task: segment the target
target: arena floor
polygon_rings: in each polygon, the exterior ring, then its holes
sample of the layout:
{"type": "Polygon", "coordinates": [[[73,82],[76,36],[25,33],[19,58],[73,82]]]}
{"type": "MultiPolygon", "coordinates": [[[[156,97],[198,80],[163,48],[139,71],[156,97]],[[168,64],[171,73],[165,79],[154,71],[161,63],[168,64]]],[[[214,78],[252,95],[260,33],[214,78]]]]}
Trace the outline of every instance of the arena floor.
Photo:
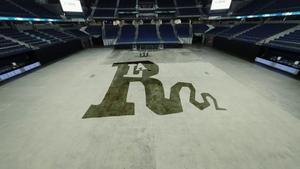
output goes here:
{"type": "Polygon", "coordinates": [[[0,86],[0,169],[193,169],[298,169],[300,165],[300,82],[285,75],[210,48],[192,46],[182,49],[171,49],[150,53],[150,57],[140,58],[136,52],[106,48],[102,49],[88,49],[0,86]]]}

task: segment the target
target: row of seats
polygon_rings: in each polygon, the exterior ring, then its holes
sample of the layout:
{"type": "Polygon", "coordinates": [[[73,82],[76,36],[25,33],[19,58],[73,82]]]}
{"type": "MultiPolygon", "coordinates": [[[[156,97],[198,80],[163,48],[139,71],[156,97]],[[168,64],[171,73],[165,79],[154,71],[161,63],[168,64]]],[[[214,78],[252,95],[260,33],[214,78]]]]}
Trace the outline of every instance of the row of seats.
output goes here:
{"type": "MultiPolygon", "coordinates": [[[[103,39],[117,39],[116,44],[131,44],[136,43],[141,44],[145,43],[149,44],[164,43],[181,43],[178,38],[192,38],[192,29],[196,33],[203,33],[210,28],[204,24],[194,24],[191,30],[190,24],[177,24],[174,26],[170,24],[163,24],[159,26],[151,24],[147,24],[143,25],[139,25],[137,28],[133,25],[124,25],[120,28],[119,26],[109,25],[104,25],[103,39]]],[[[99,31],[102,27],[98,27],[99,31]]]]}
{"type": "Polygon", "coordinates": [[[252,43],[256,43],[286,30],[294,27],[298,25],[294,23],[269,23],[261,24],[247,23],[243,23],[245,24],[241,24],[231,27],[232,28],[219,26],[212,30],[207,33],[209,35],[213,35],[228,38],[232,38],[237,40],[246,41],[252,43]]]}
{"type": "Polygon", "coordinates": [[[300,1],[296,0],[271,0],[273,1],[267,0],[254,0],[252,1],[244,7],[235,12],[235,15],[244,15],[261,14],[272,13],[283,12],[287,12],[300,11],[300,1]]]}
{"type": "MultiPolygon", "coordinates": [[[[97,5],[98,8],[135,8],[137,5],[136,0],[101,0],[97,5]]],[[[175,6],[174,0],[157,0],[157,4],[154,5],[156,5],[160,8],[165,8],[184,7],[193,7],[198,5],[195,0],[176,0],[176,4],[175,6]]]]}
{"type": "Polygon", "coordinates": [[[62,43],[74,40],[78,38],[88,37],[89,35],[86,34],[78,30],[73,29],[64,31],[62,31],[51,29],[30,30],[26,30],[22,31],[11,29],[0,29],[0,57],[4,57],[21,53],[23,53],[36,49],[38,49],[49,46],[59,43],[62,43]]]}
{"type": "Polygon", "coordinates": [[[300,31],[294,28],[299,25],[295,23],[268,23],[262,24],[246,23],[243,24],[239,24],[234,26],[230,28],[226,27],[216,27],[207,33],[207,35],[211,35],[239,41],[244,41],[250,43],[257,44],[255,43],[262,42],[263,46],[286,50],[292,52],[300,52],[300,31]],[[270,41],[264,41],[267,39],[274,36],[279,34],[290,29],[292,32],[289,33],[274,39],[270,41]],[[296,30],[292,31],[294,29],[296,30]]]}
{"type": "MultiPolygon", "coordinates": [[[[158,9],[152,12],[155,14],[159,17],[166,17],[185,16],[191,16],[191,17],[195,16],[199,16],[204,15],[203,10],[202,12],[201,8],[195,7],[192,7],[190,8],[169,9],[158,9]]],[[[100,9],[96,9],[93,16],[95,17],[104,18],[135,18],[137,13],[139,13],[135,10],[131,10],[113,9],[104,9],[98,8],[100,9]]]]}
{"type": "Polygon", "coordinates": [[[48,10],[41,5],[40,5],[33,0],[28,0],[24,1],[20,0],[1,0],[0,3],[0,16],[4,16],[21,17],[25,17],[44,18],[60,18],[60,16],[48,10]]]}
{"type": "Polygon", "coordinates": [[[296,30],[296,31],[290,33],[286,35],[280,37],[265,44],[265,46],[276,48],[288,50],[294,52],[300,52],[300,30],[296,30]]]}

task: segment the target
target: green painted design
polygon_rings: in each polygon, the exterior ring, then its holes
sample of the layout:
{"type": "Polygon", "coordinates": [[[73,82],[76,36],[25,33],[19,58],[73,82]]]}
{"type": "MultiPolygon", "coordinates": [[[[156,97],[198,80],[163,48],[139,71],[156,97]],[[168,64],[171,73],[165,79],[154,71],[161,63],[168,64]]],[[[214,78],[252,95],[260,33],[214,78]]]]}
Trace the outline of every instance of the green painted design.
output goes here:
{"type": "Polygon", "coordinates": [[[127,98],[130,82],[140,82],[144,85],[146,94],[146,106],[155,113],[159,115],[165,115],[183,112],[180,96],[180,90],[185,87],[190,89],[190,103],[197,107],[199,110],[203,110],[211,105],[207,98],[211,98],[216,109],[217,110],[227,110],[219,107],[217,101],[213,96],[208,93],[201,93],[204,102],[199,102],[195,99],[196,91],[194,87],[191,83],[178,82],[171,88],[170,97],[168,98],[165,97],[163,84],[157,79],[151,77],[159,73],[159,67],[155,63],[148,61],[144,61],[142,62],[136,62],[116,63],[112,65],[118,67],[117,71],[109,89],[100,105],[92,105],[83,117],[84,118],[92,118],[103,117],[116,116],[133,115],[135,114],[134,107],[134,103],[127,102],[127,98]]]}

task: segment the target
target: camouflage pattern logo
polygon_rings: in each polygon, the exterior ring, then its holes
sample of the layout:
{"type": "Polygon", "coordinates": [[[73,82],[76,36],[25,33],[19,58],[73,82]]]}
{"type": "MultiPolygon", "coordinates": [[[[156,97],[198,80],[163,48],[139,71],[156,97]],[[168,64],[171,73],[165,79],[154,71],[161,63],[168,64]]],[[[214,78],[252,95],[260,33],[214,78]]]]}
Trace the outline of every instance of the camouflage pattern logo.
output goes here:
{"type": "Polygon", "coordinates": [[[217,101],[211,94],[207,93],[201,93],[204,102],[199,102],[195,99],[196,91],[194,86],[190,83],[179,82],[171,87],[170,95],[169,99],[165,97],[163,84],[157,79],[151,77],[159,73],[159,67],[155,63],[148,61],[141,62],[116,63],[112,65],[117,67],[117,71],[108,91],[105,96],[102,102],[98,105],[91,105],[86,113],[82,118],[94,118],[114,116],[135,115],[134,103],[127,102],[127,98],[130,82],[140,82],[144,85],[145,89],[146,97],[146,106],[151,110],[158,115],[165,115],[184,112],[183,110],[180,98],[180,90],[185,87],[190,89],[190,96],[189,100],[191,104],[192,104],[200,110],[203,110],[207,108],[211,105],[207,98],[213,99],[212,100],[216,110],[227,110],[219,107],[217,101]]]}

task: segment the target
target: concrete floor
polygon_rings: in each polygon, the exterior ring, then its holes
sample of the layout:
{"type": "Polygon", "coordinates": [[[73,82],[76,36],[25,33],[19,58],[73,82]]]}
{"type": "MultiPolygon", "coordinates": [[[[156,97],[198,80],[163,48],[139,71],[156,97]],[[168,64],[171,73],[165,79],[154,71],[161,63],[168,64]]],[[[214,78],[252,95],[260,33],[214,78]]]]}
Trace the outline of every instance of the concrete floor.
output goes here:
{"type": "Polygon", "coordinates": [[[192,46],[184,49],[170,49],[159,52],[153,52],[149,58],[139,58],[135,52],[120,50],[115,51],[109,48],[99,49],[88,49],[73,55],[25,76],[0,86],[0,169],[136,169],[299,169],[300,163],[300,82],[292,78],[210,48],[192,46]],[[190,82],[196,87],[196,99],[201,101],[200,94],[206,92],[212,94],[226,111],[217,111],[213,105],[201,111],[189,102],[189,90],[184,88],[180,93],[183,107],[183,113],[159,116],[146,107],[145,90],[142,84],[137,82],[130,84],[127,100],[135,103],[135,115],[86,119],[81,119],[91,104],[99,104],[107,92],[116,72],[116,67],[111,67],[114,62],[134,61],[138,60],[151,60],[159,66],[160,72],[154,77],[163,83],[166,96],[170,94],[170,89],[176,82],[190,82]]]}

